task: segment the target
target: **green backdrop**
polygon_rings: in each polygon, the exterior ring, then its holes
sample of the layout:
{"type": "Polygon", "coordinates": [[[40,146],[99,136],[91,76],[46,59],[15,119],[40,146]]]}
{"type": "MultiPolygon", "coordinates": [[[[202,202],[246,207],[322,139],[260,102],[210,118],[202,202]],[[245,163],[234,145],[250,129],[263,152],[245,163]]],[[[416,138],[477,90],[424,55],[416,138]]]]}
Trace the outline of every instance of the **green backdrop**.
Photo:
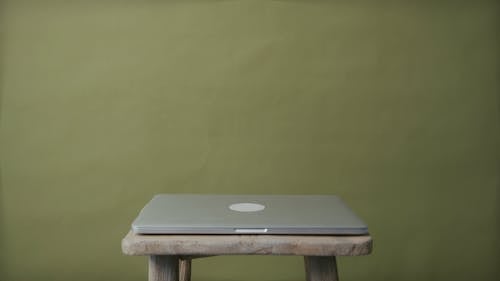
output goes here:
{"type": "MultiPolygon", "coordinates": [[[[321,193],[338,194],[368,222],[375,242],[371,257],[345,257],[338,260],[342,280],[497,280],[499,255],[498,230],[499,145],[500,9],[498,1],[459,1],[197,0],[52,1],[3,0],[0,7],[0,131],[1,135],[0,228],[0,281],[35,280],[146,280],[146,258],[122,256],[119,244],[140,208],[156,193],[321,193]]],[[[304,275],[300,257],[218,257],[194,261],[194,280],[302,280],[304,275]]]]}

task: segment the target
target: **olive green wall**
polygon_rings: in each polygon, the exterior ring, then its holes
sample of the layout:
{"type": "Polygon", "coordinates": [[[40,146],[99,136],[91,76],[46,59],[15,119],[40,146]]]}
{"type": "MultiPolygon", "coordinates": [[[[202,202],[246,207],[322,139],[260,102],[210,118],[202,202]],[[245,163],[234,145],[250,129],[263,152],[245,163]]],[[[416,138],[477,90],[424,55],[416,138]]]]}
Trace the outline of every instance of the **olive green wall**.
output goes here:
{"type": "MultiPolygon", "coordinates": [[[[413,1],[394,1],[262,0],[12,1],[3,1],[1,9],[0,110],[1,153],[0,194],[0,280],[146,280],[146,258],[122,256],[119,243],[139,209],[157,192],[217,193],[330,193],[340,195],[368,222],[376,243],[372,256],[339,259],[342,280],[498,280],[498,257],[499,117],[499,1],[413,1]]],[[[194,280],[303,280],[302,260],[298,257],[218,257],[194,262],[194,280]]]]}

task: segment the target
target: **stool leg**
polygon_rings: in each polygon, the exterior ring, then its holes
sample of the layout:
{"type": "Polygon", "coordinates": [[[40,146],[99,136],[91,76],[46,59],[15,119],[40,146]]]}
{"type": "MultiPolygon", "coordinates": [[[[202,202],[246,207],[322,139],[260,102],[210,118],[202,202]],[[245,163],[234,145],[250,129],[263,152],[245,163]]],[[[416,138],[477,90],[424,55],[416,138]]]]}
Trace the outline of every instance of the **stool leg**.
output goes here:
{"type": "Polygon", "coordinates": [[[189,258],[181,258],[179,261],[179,276],[180,276],[179,280],[182,281],[190,281],[191,279],[191,268],[192,260],[189,258]]]}
{"type": "Polygon", "coordinates": [[[178,256],[158,255],[149,256],[149,281],[179,281],[179,260],[178,256]]]}
{"type": "Polygon", "coordinates": [[[304,258],[306,274],[306,281],[337,281],[339,280],[338,276],[336,260],[335,256],[325,256],[327,257],[319,256],[305,256],[304,258]]]}

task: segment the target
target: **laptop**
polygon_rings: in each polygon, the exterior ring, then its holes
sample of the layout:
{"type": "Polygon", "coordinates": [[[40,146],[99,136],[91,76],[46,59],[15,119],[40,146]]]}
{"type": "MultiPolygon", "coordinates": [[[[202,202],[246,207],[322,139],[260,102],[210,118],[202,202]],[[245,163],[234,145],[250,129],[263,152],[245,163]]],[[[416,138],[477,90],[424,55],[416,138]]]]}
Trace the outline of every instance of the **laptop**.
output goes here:
{"type": "Polygon", "coordinates": [[[146,204],[132,224],[132,231],[137,234],[281,234],[304,235],[359,235],[368,234],[368,227],[339,197],[332,195],[248,195],[182,194],[159,194],[146,204]]]}

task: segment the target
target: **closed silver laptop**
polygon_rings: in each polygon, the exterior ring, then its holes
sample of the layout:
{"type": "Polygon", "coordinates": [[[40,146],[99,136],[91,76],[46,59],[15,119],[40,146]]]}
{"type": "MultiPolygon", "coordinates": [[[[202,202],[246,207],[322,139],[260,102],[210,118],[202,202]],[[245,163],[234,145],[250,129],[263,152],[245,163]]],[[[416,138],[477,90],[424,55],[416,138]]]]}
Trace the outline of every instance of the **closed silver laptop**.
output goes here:
{"type": "Polygon", "coordinates": [[[133,233],[144,234],[307,234],[360,235],[368,233],[368,226],[336,196],[330,195],[218,195],[184,194],[160,194],[155,196],[141,211],[132,224],[133,233]]]}

